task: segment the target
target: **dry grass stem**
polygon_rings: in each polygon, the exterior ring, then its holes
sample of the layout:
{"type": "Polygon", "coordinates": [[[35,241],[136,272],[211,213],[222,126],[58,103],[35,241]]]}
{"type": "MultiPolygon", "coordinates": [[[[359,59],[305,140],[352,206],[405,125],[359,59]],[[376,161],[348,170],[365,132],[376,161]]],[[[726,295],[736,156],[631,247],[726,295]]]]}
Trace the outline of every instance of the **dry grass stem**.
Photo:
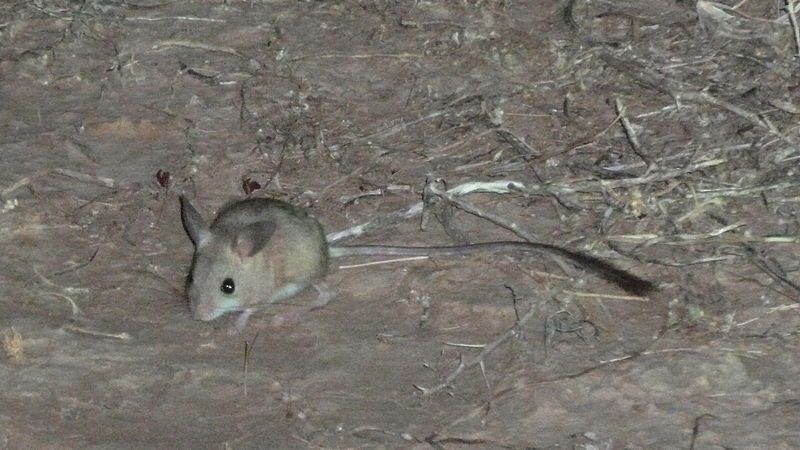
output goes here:
{"type": "Polygon", "coordinates": [[[759,196],[766,192],[773,191],[785,191],[793,188],[800,187],[800,183],[788,181],[769,185],[735,188],[711,189],[698,189],[692,196],[699,198],[712,197],[710,198],[730,197],[759,196]]]}
{"type": "Polygon", "coordinates": [[[15,363],[20,363],[25,360],[23,339],[20,333],[12,326],[10,332],[3,336],[3,348],[8,359],[15,363]]]}
{"type": "Polygon", "coordinates": [[[605,128],[596,134],[586,139],[581,139],[576,143],[567,146],[567,151],[573,151],[592,144],[605,134],[618,123],[621,117],[618,114],[605,128]]]}
{"type": "Polygon", "coordinates": [[[795,4],[794,0],[786,0],[787,8],[786,7],[787,12],[793,32],[794,40],[795,38],[796,56],[800,58],[800,31],[795,10],[795,4]]]}
{"type": "Polygon", "coordinates": [[[145,21],[149,22],[158,21],[178,21],[201,22],[221,23],[225,23],[227,20],[202,17],[180,16],[151,17],[137,16],[133,16],[131,17],[125,17],[124,20],[133,21],[145,21]]]}
{"type": "Polygon", "coordinates": [[[77,304],[72,298],[67,295],[58,292],[42,291],[41,290],[41,294],[48,295],[66,300],[71,306],[71,312],[73,317],[77,317],[83,315],[82,311],[77,304]]]}
{"type": "MultiPolygon", "coordinates": [[[[672,180],[678,176],[688,174],[706,168],[723,164],[727,161],[723,159],[710,159],[712,160],[701,161],[689,164],[682,168],[674,169],[663,169],[639,177],[616,180],[600,180],[600,184],[607,188],[633,187],[634,186],[672,180]]],[[[576,184],[576,189],[583,187],[588,191],[593,183],[582,182],[576,184]]]]}
{"type": "Polygon", "coordinates": [[[654,234],[624,235],[610,235],[605,238],[610,241],[629,243],[646,243],[649,245],[659,244],[664,245],[688,245],[714,243],[723,244],[766,243],[777,244],[800,243],[800,236],[755,236],[743,234],[728,234],[723,236],[723,234],[728,233],[738,228],[746,226],[744,223],[735,223],[707,233],[696,234],[682,233],[666,236],[662,236],[654,234]]]}
{"type": "Polygon", "coordinates": [[[462,348],[466,348],[481,349],[486,347],[486,344],[468,344],[458,343],[448,342],[444,342],[443,345],[462,348]]]}
{"type": "MultiPolygon", "coordinates": [[[[729,158],[725,154],[743,151],[753,149],[754,145],[750,142],[745,144],[738,144],[702,149],[703,155],[706,160],[723,159],[729,158]]],[[[668,162],[679,160],[684,160],[695,157],[702,150],[697,148],[692,148],[658,158],[658,162],[663,165],[668,162]]],[[[632,169],[646,166],[645,162],[634,162],[623,164],[616,164],[612,167],[608,169],[618,171],[632,169]]]]}
{"type": "Polygon", "coordinates": [[[617,300],[625,300],[630,301],[647,302],[651,300],[647,297],[606,294],[574,291],[565,289],[563,292],[569,294],[582,298],[608,299],[617,300]]]}
{"type": "Polygon", "coordinates": [[[363,54],[356,54],[334,53],[333,54],[313,55],[300,56],[292,59],[292,61],[298,61],[312,59],[334,59],[338,58],[349,59],[362,59],[385,58],[408,59],[413,59],[422,58],[423,55],[411,53],[385,53],[363,54]]]}
{"type": "Polygon", "coordinates": [[[245,57],[232,47],[221,46],[199,42],[184,40],[165,40],[155,43],[150,49],[157,51],[170,48],[188,48],[208,51],[213,52],[219,52],[234,55],[241,58],[245,57]]]}
{"type": "Polygon", "coordinates": [[[615,107],[617,115],[622,125],[624,131],[634,151],[646,164],[649,172],[656,169],[656,165],[647,152],[643,150],[636,133],[626,115],[626,111],[625,107],[620,99],[616,97],[615,102],[615,107]]]}
{"type": "Polygon", "coordinates": [[[99,185],[108,188],[113,188],[118,185],[114,180],[110,178],[90,175],[77,172],[72,170],[61,168],[57,168],[52,172],[71,178],[87,183],[99,185]]]}
{"type": "Polygon", "coordinates": [[[339,265],[337,269],[348,269],[388,264],[392,264],[400,262],[405,262],[423,260],[430,258],[427,256],[417,256],[415,257],[406,257],[387,260],[376,261],[364,263],[357,264],[343,265],[339,265]]]}
{"type": "Polygon", "coordinates": [[[105,338],[121,340],[126,341],[131,339],[130,334],[126,332],[118,333],[110,333],[87,329],[82,327],[73,326],[73,325],[63,325],[61,329],[91,336],[105,338]]]}

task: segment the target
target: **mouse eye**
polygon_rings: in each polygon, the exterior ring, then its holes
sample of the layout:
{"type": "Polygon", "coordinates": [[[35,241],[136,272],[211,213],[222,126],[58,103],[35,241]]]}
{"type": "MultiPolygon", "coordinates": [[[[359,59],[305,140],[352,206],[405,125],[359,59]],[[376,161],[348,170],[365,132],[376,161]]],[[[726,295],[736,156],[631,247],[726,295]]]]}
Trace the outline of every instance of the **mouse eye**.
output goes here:
{"type": "Polygon", "coordinates": [[[226,294],[231,294],[235,291],[235,287],[234,282],[232,278],[228,278],[224,279],[220,287],[221,291],[226,294]]]}

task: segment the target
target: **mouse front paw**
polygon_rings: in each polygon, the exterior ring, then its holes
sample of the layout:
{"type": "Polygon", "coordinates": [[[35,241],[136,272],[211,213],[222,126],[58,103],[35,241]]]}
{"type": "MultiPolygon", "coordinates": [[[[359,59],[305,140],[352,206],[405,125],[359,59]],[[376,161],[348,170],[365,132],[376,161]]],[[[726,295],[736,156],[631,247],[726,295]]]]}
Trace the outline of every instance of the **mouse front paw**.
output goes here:
{"type": "Polygon", "coordinates": [[[249,318],[255,310],[253,309],[244,309],[236,320],[234,326],[229,329],[228,332],[229,335],[237,335],[242,333],[245,328],[249,318]]]}
{"type": "Polygon", "coordinates": [[[308,310],[304,308],[297,308],[286,312],[275,315],[271,321],[271,325],[274,327],[283,327],[293,325],[299,322],[300,320],[308,310]]]}

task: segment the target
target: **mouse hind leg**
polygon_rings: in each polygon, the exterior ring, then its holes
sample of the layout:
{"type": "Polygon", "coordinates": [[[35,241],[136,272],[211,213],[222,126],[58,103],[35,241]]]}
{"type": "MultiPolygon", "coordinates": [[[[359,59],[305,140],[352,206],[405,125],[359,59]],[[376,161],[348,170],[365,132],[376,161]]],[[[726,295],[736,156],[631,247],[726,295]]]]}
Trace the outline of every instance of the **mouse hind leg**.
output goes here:
{"type": "Polygon", "coordinates": [[[299,322],[299,321],[305,313],[324,307],[332,300],[336,297],[336,294],[328,287],[326,283],[320,281],[312,285],[318,293],[317,297],[308,307],[296,308],[287,312],[275,316],[271,322],[273,326],[287,326],[299,322]]]}

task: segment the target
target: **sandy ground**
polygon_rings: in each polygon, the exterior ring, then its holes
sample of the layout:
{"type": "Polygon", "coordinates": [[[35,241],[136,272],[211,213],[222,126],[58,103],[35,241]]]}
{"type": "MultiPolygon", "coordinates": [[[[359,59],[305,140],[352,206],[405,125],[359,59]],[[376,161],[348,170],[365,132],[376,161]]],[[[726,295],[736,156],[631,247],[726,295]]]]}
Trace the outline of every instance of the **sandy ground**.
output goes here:
{"type": "Polygon", "coordinates": [[[800,84],[795,33],[782,1],[453,1],[26,1],[1,2],[0,24],[0,448],[649,448],[800,448],[799,228],[800,198],[800,84]],[[549,257],[492,255],[342,268],[365,259],[336,260],[327,281],[338,297],[292,326],[271,326],[271,317],[314,299],[307,291],[286,304],[266,306],[239,336],[228,334],[235,316],[207,323],[191,320],[182,289],[193,249],[180,224],[177,195],[185,193],[208,218],[223,204],[248,195],[279,198],[305,207],[344,243],[439,244],[527,238],[593,254],[659,284],[658,292],[635,299],[594,275],[549,257]],[[422,216],[404,213],[420,201],[427,181],[443,180],[454,195],[422,216]]]}

